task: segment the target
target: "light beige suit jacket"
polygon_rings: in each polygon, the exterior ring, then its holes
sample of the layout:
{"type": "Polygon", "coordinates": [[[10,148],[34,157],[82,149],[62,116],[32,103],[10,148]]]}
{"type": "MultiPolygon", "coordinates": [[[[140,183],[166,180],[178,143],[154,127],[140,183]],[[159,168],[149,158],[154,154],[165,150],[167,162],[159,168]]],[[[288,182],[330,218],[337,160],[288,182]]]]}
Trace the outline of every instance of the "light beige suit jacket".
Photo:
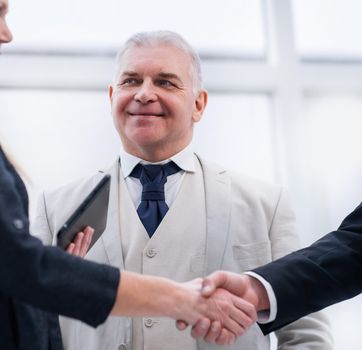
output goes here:
{"type": "MultiPolygon", "coordinates": [[[[273,185],[238,174],[227,171],[221,167],[198,158],[202,166],[204,179],[207,217],[206,267],[204,271],[206,275],[216,270],[222,269],[241,273],[278,258],[298,248],[298,240],[296,235],[294,215],[283,190],[280,186],[273,185]]],[[[102,176],[102,171],[93,176],[72,183],[54,191],[45,192],[40,199],[37,214],[32,226],[32,232],[47,244],[55,244],[56,240],[55,234],[59,228],[99,180],[102,176]]],[[[95,329],[76,321],[71,321],[61,317],[62,332],[65,350],[92,350],[125,349],[130,348],[131,338],[131,319],[110,317],[105,324],[95,329]]],[[[105,172],[111,175],[111,187],[107,226],[101,238],[88,253],[86,258],[118,267],[122,270],[124,266],[121,246],[119,218],[119,164],[118,160],[105,172]]],[[[321,312],[303,318],[276,332],[278,340],[278,349],[287,350],[327,350],[332,349],[332,340],[327,320],[321,312]]],[[[229,349],[259,350],[269,349],[269,337],[264,337],[256,324],[229,349]]],[[[219,349],[218,345],[212,345],[199,341],[199,349],[219,349]]]]}

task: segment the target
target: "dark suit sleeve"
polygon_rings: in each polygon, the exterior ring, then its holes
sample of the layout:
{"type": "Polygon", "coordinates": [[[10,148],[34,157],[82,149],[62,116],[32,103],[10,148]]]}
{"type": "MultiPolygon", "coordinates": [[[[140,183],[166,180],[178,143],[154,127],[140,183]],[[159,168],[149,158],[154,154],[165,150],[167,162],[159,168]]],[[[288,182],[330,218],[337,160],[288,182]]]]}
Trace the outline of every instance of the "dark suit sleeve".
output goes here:
{"type": "Polygon", "coordinates": [[[120,276],[119,270],[109,266],[93,263],[67,254],[55,247],[44,247],[40,241],[29,234],[29,225],[27,214],[24,210],[23,200],[16,186],[16,179],[7,165],[5,158],[0,157],[0,293],[7,296],[48,311],[79,319],[91,325],[96,326],[105,320],[114,304],[120,276]]]}
{"type": "Polygon", "coordinates": [[[330,305],[355,296],[362,292],[362,203],[342,222],[338,230],[328,234],[309,247],[299,250],[271,263],[258,268],[253,271],[265,278],[271,285],[275,293],[277,304],[277,316],[275,321],[265,325],[260,326],[265,335],[301,317],[324,308],[330,305]]]}

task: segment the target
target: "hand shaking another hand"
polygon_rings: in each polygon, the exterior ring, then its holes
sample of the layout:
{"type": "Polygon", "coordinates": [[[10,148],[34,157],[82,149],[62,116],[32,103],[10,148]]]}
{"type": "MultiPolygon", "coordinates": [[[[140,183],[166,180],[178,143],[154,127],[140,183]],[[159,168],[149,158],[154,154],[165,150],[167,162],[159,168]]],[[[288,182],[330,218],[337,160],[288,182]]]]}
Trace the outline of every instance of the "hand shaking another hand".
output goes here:
{"type": "Polygon", "coordinates": [[[191,335],[197,339],[202,339],[207,342],[214,343],[221,345],[233,344],[239,336],[243,335],[256,321],[257,311],[269,308],[269,301],[265,290],[261,283],[256,279],[247,275],[242,275],[230,272],[222,271],[218,271],[202,279],[198,279],[183,284],[190,288],[192,288],[201,295],[198,307],[201,309],[201,316],[196,323],[191,324],[182,320],[177,321],[176,325],[179,330],[183,330],[187,328],[189,324],[192,325],[191,335]]]}

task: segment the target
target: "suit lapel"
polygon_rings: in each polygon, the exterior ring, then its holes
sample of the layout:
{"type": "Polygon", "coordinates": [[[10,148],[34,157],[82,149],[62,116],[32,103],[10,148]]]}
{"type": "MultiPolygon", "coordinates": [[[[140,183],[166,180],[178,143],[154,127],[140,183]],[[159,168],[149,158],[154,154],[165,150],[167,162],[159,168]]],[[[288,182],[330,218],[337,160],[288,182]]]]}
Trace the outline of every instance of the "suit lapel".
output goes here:
{"type": "Polygon", "coordinates": [[[203,160],[199,159],[203,170],[205,189],[206,204],[207,228],[206,253],[206,267],[205,271],[206,275],[221,268],[224,257],[226,245],[228,241],[229,231],[229,225],[231,209],[231,189],[230,178],[225,170],[218,166],[213,164],[205,163],[203,160]]]}
{"type": "Polygon", "coordinates": [[[102,243],[106,252],[106,254],[110,264],[121,269],[125,268],[124,267],[123,259],[120,236],[119,217],[119,175],[120,171],[119,166],[119,159],[113,164],[111,168],[104,172],[111,174],[111,182],[109,204],[108,214],[107,221],[107,226],[106,230],[101,237],[102,243]]]}

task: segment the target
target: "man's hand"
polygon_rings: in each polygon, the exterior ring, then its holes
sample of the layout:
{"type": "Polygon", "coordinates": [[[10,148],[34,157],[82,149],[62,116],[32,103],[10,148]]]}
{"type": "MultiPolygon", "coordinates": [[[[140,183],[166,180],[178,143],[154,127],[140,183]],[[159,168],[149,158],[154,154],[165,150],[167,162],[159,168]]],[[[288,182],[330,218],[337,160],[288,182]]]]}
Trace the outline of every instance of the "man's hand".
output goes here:
{"type": "Polygon", "coordinates": [[[210,296],[218,288],[222,288],[239,297],[242,298],[255,305],[257,311],[265,310],[270,308],[268,296],[264,286],[256,279],[248,275],[242,275],[235,273],[224,271],[217,271],[208,276],[203,280],[202,287],[202,295],[206,297],[210,296]]]}
{"type": "MultiPolygon", "coordinates": [[[[237,337],[242,335],[256,320],[256,312],[254,306],[250,303],[234,295],[227,290],[216,287],[210,294],[205,297],[199,295],[197,302],[194,306],[194,311],[198,313],[197,318],[197,322],[194,326],[191,333],[194,338],[202,336],[206,341],[216,343],[219,345],[233,344],[237,337]]],[[[184,284],[184,285],[198,293],[201,291],[202,282],[201,278],[184,284]]],[[[177,325],[180,330],[187,328],[187,323],[179,321],[177,325]]],[[[191,321],[191,324],[196,323],[191,321]]]]}
{"type": "Polygon", "coordinates": [[[70,243],[67,248],[66,251],[71,254],[82,258],[86,255],[88,249],[91,242],[94,231],[95,230],[90,227],[89,226],[84,229],[84,231],[79,232],[75,237],[74,242],[70,243]]]}
{"type": "MultiPolygon", "coordinates": [[[[201,292],[203,296],[211,298],[215,292],[221,289],[227,291],[253,305],[257,311],[269,309],[269,300],[264,286],[256,279],[247,275],[242,275],[230,272],[222,271],[218,271],[205,278],[202,283],[202,290],[201,292]]],[[[200,320],[194,325],[193,325],[191,334],[195,338],[200,338],[210,342],[215,342],[220,345],[227,344],[230,337],[225,331],[225,329],[221,329],[219,323],[214,321],[210,323],[208,328],[205,320],[200,320]]],[[[240,320],[244,326],[244,332],[256,321],[256,314],[254,314],[253,322],[247,322],[240,320]]],[[[186,329],[187,325],[184,321],[177,321],[177,328],[180,330],[186,329]]]]}

